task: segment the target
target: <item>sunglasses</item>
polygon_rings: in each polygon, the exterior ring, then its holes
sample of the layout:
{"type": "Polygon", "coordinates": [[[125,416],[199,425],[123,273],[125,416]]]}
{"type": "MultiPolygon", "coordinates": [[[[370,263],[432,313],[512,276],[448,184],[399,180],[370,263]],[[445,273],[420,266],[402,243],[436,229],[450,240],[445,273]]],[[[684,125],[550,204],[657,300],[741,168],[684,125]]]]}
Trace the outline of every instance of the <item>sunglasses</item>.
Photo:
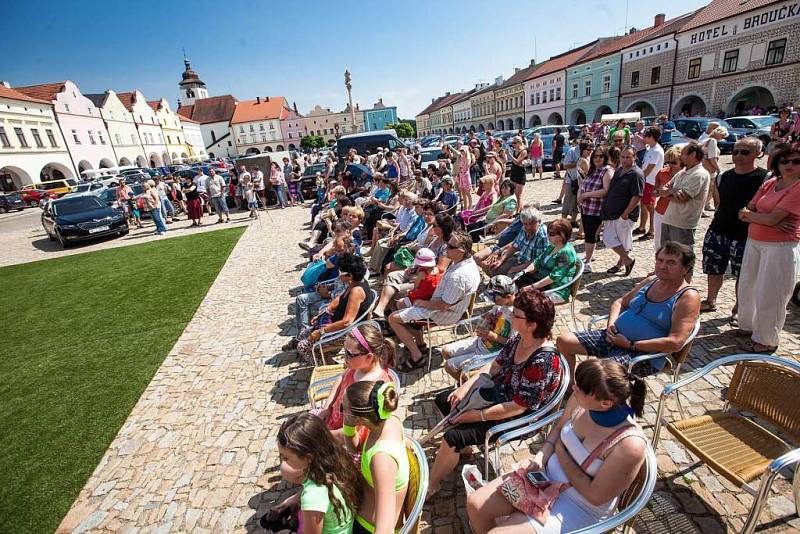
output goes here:
{"type": "Polygon", "coordinates": [[[800,166],[800,158],[782,158],[779,162],[779,164],[784,165],[793,165],[800,166]]]}
{"type": "Polygon", "coordinates": [[[368,353],[360,352],[351,352],[350,350],[346,349],[345,350],[345,358],[349,360],[355,358],[366,355],[368,353]]]}
{"type": "Polygon", "coordinates": [[[751,154],[752,152],[751,150],[743,149],[733,149],[732,152],[731,152],[733,156],[742,155],[746,155],[744,156],[751,154]]]}
{"type": "Polygon", "coordinates": [[[602,159],[603,157],[604,159],[604,155],[600,154],[595,154],[594,153],[593,158],[597,159],[598,158],[602,159]]]}

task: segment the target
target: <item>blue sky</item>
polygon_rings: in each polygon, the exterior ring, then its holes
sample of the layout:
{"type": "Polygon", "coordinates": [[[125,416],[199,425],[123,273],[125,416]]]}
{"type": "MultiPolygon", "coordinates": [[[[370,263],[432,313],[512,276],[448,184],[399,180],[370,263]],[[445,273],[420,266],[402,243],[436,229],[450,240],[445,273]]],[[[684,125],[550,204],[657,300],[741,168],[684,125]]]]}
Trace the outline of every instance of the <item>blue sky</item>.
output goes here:
{"type": "MultiPolygon", "coordinates": [[[[0,29],[5,42],[29,53],[16,56],[7,47],[0,59],[0,77],[15,86],[72,79],[85,93],[139,89],[151,100],[163,96],[175,105],[182,70],[182,47],[212,95],[231,93],[242,100],[267,95],[283,95],[304,114],[316,104],[341,110],[347,101],[342,76],[346,67],[352,72],[354,101],[368,108],[381,96],[386,104],[397,105],[400,118],[412,118],[438,94],[470,88],[478,82],[512,74],[514,67],[526,67],[534,56],[534,38],[538,62],[600,36],[617,35],[624,32],[626,0],[560,0],[553,2],[511,0],[369,1],[344,0],[275,2],[252,0],[207,1],[113,1],[93,2],[40,0],[31,2],[5,1],[0,29]]],[[[654,14],[665,11],[668,19],[707,4],[704,0],[629,1],[627,26],[641,28],[652,24],[654,14]]]]}

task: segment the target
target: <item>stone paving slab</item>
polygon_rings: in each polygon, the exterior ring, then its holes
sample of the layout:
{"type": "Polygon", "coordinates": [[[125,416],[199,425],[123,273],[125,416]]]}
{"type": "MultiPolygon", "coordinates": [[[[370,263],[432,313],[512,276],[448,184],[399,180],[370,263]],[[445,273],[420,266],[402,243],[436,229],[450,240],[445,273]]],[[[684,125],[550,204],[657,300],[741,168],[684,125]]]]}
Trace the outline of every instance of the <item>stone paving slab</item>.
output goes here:
{"type": "MultiPolygon", "coordinates": [[[[303,227],[309,211],[296,207],[258,220],[243,235],[210,291],[59,527],[59,532],[112,531],[201,532],[258,531],[257,518],[291,489],[280,481],[275,438],[278,427],[288,414],[307,409],[305,390],[311,370],[279,350],[292,331],[292,298],[287,290],[297,285],[302,256],[295,243],[308,234],[303,227]]],[[[653,500],[641,515],[635,530],[642,532],[722,532],[740,529],[752,498],[702,466],[666,432],[657,452],[661,477],[653,500]]],[[[636,269],[629,279],[603,273],[613,262],[613,252],[597,250],[595,273],[587,275],[575,307],[582,325],[593,315],[607,313],[608,305],[653,268],[652,243],[635,244],[636,269]]],[[[452,384],[439,368],[426,377],[419,371],[405,377],[401,405],[406,428],[419,437],[440,419],[432,402],[433,393],[452,384]]],[[[704,315],[704,322],[684,373],[720,356],[742,351],[725,322],[733,301],[733,282],[726,279],[716,313],[704,315]]],[[[442,489],[423,514],[423,532],[440,533],[465,532],[464,490],[458,475],[445,479],[442,489]]],[[[777,480],[761,518],[762,531],[771,533],[795,531],[800,527],[787,481],[777,480]]],[[[684,403],[690,415],[722,405],[720,393],[732,370],[724,369],[688,387],[684,403]]],[[[557,194],[560,182],[547,179],[529,182],[524,197],[540,203],[548,221],[561,211],[548,203],[557,194]]],[[[800,355],[800,321],[795,308],[791,310],[779,354],[794,357],[800,355]]],[[[657,396],[668,378],[658,375],[647,380],[651,392],[644,422],[653,424],[657,396]]],[[[531,454],[530,441],[504,449],[504,462],[531,454]]],[[[559,307],[556,332],[572,329],[569,307],[559,307]]],[[[695,283],[705,291],[705,279],[696,267],[695,283]]],[[[668,405],[670,417],[678,412],[673,401],[668,405]]],[[[481,454],[467,461],[482,464],[481,454]]],[[[701,235],[711,219],[702,219],[701,235]]],[[[427,447],[431,459],[436,446],[427,447]]]]}

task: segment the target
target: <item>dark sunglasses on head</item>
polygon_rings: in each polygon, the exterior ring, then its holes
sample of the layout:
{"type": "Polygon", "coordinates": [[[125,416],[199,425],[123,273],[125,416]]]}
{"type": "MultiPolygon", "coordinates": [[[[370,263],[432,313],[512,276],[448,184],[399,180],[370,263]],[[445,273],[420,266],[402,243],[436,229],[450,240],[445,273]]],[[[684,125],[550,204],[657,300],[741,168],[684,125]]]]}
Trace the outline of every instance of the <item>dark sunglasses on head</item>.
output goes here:
{"type": "Polygon", "coordinates": [[[779,164],[784,165],[793,165],[800,166],[800,158],[782,158],[779,162],[779,164]]]}
{"type": "Polygon", "coordinates": [[[733,149],[732,152],[731,152],[733,156],[740,155],[748,155],[752,153],[752,151],[747,149],[733,149]]]}

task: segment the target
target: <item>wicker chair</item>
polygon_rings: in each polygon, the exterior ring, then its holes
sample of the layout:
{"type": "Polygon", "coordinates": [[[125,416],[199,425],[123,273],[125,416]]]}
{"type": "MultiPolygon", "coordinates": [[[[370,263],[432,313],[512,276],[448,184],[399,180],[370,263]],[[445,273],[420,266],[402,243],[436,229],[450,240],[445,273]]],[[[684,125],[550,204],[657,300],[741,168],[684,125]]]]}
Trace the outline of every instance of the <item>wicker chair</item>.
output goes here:
{"type": "Polygon", "coordinates": [[[410,466],[410,473],[408,487],[403,507],[403,512],[401,516],[402,524],[396,532],[400,534],[420,534],[420,520],[427,493],[429,481],[429,470],[425,453],[419,443],[410,436],[406,436],[405,440],[410,466]]]}
{"type": "Polygon", "coordinates": [[[792,395],[800,390],[800,362],[776,357],[753,354],[741,354],[718,359],[680,381],[666,386],[661,393],[652,445],[657,448],[662,425],[666,423],[671,434],[717,473],[755,497],[742,532],[748,534],[754,531],[760,514],[775,477],[783,468],[795,465],[793,489],[796,507],[800,510],[800,448],[791,449],[800,443],[800,405],[792,395]],[[718,367],[736,363],[728,389],[724,408],[695,417],[670,422],[663,420],[666,399],[681,388],[705,376],[718,367]],[[792,441],[791,446],[755,421],[728,410],[731,406],[754,415],[776,427],[792,441]],[[758,486],[753,485],[754,480],[761,478],[758,486]]]}
{"type": "MultiPolygon", "coordinates": [[[[346,369],[344,364],[328,365],[315,367],[310,377],[307,392],[308,397],[311,408],[320,408],[323,401],[329,397],[333,386],[346,369]]],[[[401,388],[401,379],[394,369],[389,368],[387,372],[394,382],[396,390],[399,392],[401,388]]]]}
{"type": "MultiPolygon", "coordinates": [[[[645,461],[635,479],[620,496],[617,503],[617,513],[597,523],[572,532],[570,534],[598,534],[615,532],[618,527],[623,526],[623,533],[630,531],[636,516],[649,501],[653,493],[658,476],[656,456],[652,447],[647,446],[645,453],[645,461]]],[[[536,434],[556,423],[563,413],[562,409],[550,415],[522,428],[511,430],[500,435],[497,439],[497,452],[502,445],[536,434]]],[[[503,471],[499,457],[496,461],[500,475],[503,471]]]]}

